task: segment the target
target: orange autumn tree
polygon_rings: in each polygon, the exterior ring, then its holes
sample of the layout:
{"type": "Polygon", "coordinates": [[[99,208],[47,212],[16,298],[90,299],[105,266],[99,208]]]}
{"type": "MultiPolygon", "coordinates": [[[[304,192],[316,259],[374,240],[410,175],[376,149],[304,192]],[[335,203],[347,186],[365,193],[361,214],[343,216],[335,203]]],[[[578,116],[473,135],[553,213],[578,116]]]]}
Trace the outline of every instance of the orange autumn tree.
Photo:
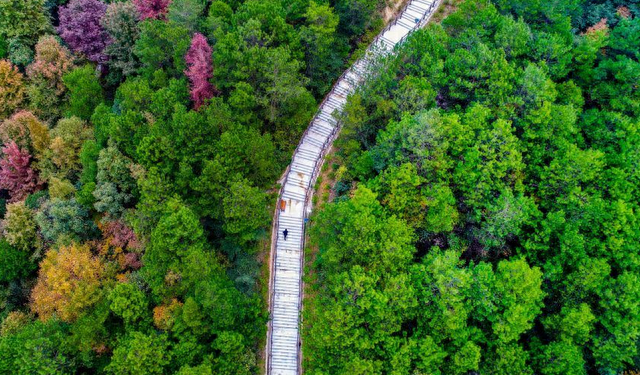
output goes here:
{"type": "Polygon", "coordinates": [[[92,254],[89,246],[73,244],[68,246],[62,247],[58,250],[50,249],[41,263],[37,283],[32,292],[31,299],[31,310],[39,315],[41,320],[45,321],[55,316],[66,322],[71,322],[77,319],[85,309],[93,305],[101,299],[102,295],[101,287],[108,276],[105,265],[100,259],[92,254]]]}
{"type": "Polygon", "coordinates": [[[183,305],[183,303],[179,301],[174,297],[170,302],[157,306],[153,310],[153,321],[155,326],[160,329],[165,330],[170,330],[175,322],[175,315],[180,309],[183,305]]]}

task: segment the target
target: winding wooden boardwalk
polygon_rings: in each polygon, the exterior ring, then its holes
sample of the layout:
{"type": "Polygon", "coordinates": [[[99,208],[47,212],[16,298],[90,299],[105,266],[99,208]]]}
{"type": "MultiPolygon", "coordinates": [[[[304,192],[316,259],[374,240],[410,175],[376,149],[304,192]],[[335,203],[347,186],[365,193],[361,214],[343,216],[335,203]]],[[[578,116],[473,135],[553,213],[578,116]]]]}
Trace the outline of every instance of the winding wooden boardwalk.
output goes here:
{"type": "Polygon", "coordinates": [[[319,110],[307,129],[293,155],[292,161],[283,180],[273,226],[273,237],[271,253],[271,276],[269,288],[270,297],[269,306],[271,318],[269,323],[266,350],[266,371],[268,375],[295,375],[301,373],[300,320],[300,313],[302,306],[302,282],[305,221],[312,209],[313,186],[326,155],[339,130],[339,125],[332,114],[341,111],[348,97],[365,78],[372,63],[380,54],[391,53],[397,44],[402,43],[411,32],[425,25],[438,4],[439,0],[411,0],[403,10],[400,16],[383,30],[374,41],[363,58],[359,60],[341,76],[320,106],[319,110]],[[282,234],[286,228],[288,234],[286,240],[282,234]]]}

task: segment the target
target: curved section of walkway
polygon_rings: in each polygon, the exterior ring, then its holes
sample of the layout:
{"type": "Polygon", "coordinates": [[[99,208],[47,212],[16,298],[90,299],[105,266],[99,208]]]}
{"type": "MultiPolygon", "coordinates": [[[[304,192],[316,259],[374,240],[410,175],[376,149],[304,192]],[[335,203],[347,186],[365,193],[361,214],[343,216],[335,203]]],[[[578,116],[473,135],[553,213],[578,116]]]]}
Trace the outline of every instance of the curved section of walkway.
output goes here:
{"type": "Polygon", "coordinates": [[[285,174],[274,219],[271,258],[270,300],[269,304],[271,319],[269,323],[266,353],[266,372],[270,375],[296,375],[301,373],[300,336],[300,313],[302,305],[302,282],[305,221],[311,211],[312,206],[313,186],[326,155],[339,130],[339,126],[333,114],[341,111],[348,97],[365,78],[375,59],[381,54],[391,53],[397,44],[402,43],[411,32],[425,25],[440,0],[412,0],[406,6],[399,17],[385,28],[372,43],[364,57],[356,62],[351,68],[344,72],[320,106],[319,110],[307,129],[293,155],[292,161],[285,174]],[[285,239],[283,233],[286,229],[287,235],[285,239]]]}

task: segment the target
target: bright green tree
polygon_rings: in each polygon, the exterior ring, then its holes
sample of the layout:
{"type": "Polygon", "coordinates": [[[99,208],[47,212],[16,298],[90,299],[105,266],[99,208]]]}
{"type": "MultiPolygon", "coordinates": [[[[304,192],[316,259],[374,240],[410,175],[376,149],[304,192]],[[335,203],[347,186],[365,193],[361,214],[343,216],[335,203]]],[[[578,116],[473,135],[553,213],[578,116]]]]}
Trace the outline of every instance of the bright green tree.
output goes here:
{"type": "Polygon", "coordinates": [[[149,335],[138,331],[133,331],[120,339],[114,351],[110,362],[106,369],[107,372],[114,374],[137,374],[150,375],[157,374],[159,375],[164,373],[164,368],[171,362],[171,353],[169,350],[169,344],[165,335],[153,333],[149,335]]]}
{"type": "Polygon", "coordinates": [[[122,318],[126,324],[131,325],[143,320],[148,311],[146,297],[143,292],[138,289],[135,285],[128,283],[119,283],[110,293],[108,297],[110,304],[110,308],[113,313],[122,318]]]}
{"type": "Polygon", "coordinates": [[[69,94],[68,109],[68,114],[72,116],[76,116],[84,120],[89,120],[96,106],[103,101],[103,90],[98,78],[96,71],[92,65],[86,65],[76,68],[64,75],[63,80],[69,94]]]}

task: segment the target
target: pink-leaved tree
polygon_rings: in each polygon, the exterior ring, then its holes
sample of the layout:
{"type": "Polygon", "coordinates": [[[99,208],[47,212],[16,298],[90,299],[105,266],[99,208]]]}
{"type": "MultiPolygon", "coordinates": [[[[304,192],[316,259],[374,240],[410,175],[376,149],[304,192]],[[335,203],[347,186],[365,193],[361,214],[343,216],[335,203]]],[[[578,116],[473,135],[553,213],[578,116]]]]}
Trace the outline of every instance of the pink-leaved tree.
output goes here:
{"type": "Polygon", "coordinates": [[[185,57],[187,65],[187,69],[185,73],[190,82],[190,90],[191,98],[194,103],[195,110],[203,104],[205,100],[214,96],[217,92],[216,88],[211,84],[210,80],[213,76],[212,57],[212,50],[204,36],[199,33],[195,33],[192,39],[190,47],[185,57]]]}
{"type": "Polygon", "coordinates": [[[115,220],[101,223],[100,228],[102,231],[104,239],[104,244],[108,246],[110,245],[125,251],[123,255],[117,257],[118,263],[124,268],[138,269],[142,267],[142,263],[140,257],[140,253],[143,247],[140,241],[133,230],[120,220],[115,220]]]}
{"type": "Polygon", "coordinates": [[[71,0],[67,6],[61,7],[59,13],[60,23],[58,31],[63,40],[75,51],[79,52],[85,55],[89,60],[101,63],[107,61],[107,56],[103,52],[106,46],[110,44],[111,40],[108,34],[101,24],[101,20],[105,14],[107,5],[100,1],[96,0],[71,0]]]}
{"type": "Polygon", "coordinates": [[[168,7],[171,1],[172,0],[132,0],[137,9],[139,13],[141,20],[150,19],[165,19],[168,11],[168,7]]]}
{"type": "Polygon", "coordinates": [[[110,244],[121,249],[134,250],[142,250],[142,245],[132,228],[129,227],[120,220],[113,220],[102,224],[101,228],[103,233],[103,237],[109,240],[110,244]]]}
{"type": "Polygon", "coordinates": [[[39,189],[41,185],[37,174],[30,166],[30,162],[31,156],[25,148],[21,150],[15,142],[11,141],[8,145],[2,148],[4,158],[0,162],[0,188],[8,190],[11,197],[9,202],[13,202],[20,201],[30,194],[39,189]]]}

